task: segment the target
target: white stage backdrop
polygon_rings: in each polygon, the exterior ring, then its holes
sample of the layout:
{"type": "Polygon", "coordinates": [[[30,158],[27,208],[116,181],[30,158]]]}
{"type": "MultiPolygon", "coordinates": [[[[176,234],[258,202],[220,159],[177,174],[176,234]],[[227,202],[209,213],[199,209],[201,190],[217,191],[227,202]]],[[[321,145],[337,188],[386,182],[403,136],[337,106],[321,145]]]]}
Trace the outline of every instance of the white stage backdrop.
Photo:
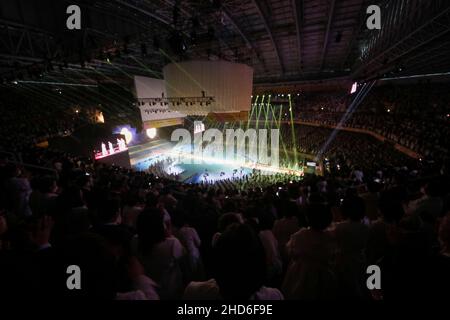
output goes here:
{"type": "Polygon", "coordinates": [[[251,98],[253,82],[253,69],[247,65],[223,61],[186,61],[188,62],[174,63],[166,65],[163,70],[165,83],[165,91],[168,98],[203,97],[211,97],[215,100],[207,103],[204,102],[172,104],[168,108],[187,114],[205,115],[211,112],[230,112],[249,111],[251,106],[251,98]]]}
{"type": "Polygon", "coordinates": [[[163,80],[145,77],[139,76],[134,76],[135,87],[136,91],[136,96],[138,99],[145,98],[162,98],[162,95],[165,94],[165,81],[163,80]]]}

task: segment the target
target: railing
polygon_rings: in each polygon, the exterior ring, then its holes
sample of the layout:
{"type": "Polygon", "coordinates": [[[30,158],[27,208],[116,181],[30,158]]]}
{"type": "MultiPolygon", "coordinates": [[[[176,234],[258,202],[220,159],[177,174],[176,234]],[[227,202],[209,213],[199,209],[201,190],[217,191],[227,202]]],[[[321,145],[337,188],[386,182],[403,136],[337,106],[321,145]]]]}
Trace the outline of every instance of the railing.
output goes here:
{"type": "Polygon", "coordinates": [[[34,165],[20,162],[11,162],[10,160],[10,163],[13,163],[19,165],[19,166],[31,169],[37,170],[50,172],[56,176],[58,176],[58,173],[56,169],[34,165]]]}
{"type": "MultiPolygon", "coordinates": [[[[367,129],[354,128],[350,127],[332,125],[324,124],[320,122],[309,122],[297,120],[294,120],[294,123],[303,125],[321,127],[346,131],[361,133],[370,135],[382,142],[386,141],[393,142],[394,148],[408,156],[412,158],[419,159],[421,155],[414,151],[397,143],[397,142],[391,140],[379,134],[367,129]]],[[[281,121],[287,123],[291,123],[288,121],[281,121]]]]}
{"type": "Polygon", "coordinates": [[[50,168],[31,164],[23,162],[21,156],[9,151],[0,151],[0,155],[6,155],[8,158],[8,163],[11,163],[17,165],[21,167],[27,168],[35,170],[44,171],[50,172],[56,176],[58,175],[57,170],[55,169],[50,168]]]}

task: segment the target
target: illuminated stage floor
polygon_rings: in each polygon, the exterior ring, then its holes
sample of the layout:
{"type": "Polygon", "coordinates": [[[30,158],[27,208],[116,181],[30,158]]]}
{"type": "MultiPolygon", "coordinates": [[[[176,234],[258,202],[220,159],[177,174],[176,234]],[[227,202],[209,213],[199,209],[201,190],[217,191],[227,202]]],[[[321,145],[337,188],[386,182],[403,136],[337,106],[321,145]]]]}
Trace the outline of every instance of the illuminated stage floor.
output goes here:
{"type": "Polygon", "coordinates": [[[216,181],[220,180],[236,178],[241,177],[252,172],[252,170],[248,168],[237,168],[234,166],[223,164],[199,164],[185,163],[181,161],[173,164],[166,169],[169,174],[172,173],[179,174],[180,178],[180,181],[183,181],[187,183],[199,183],[207,181],[216,181]]]}
{"type": "Polygon", "coordinates": [[[178,152],[173,152],[174,143],[163,140],[158,140],[139,145],[133,146],[129,148],[130,159],[132,167],[139,171],[147,171],[150,167],[159,162],[164,162],[162,169],[169,175],[176,175],[178,181],[182,181],[188,183],[199,183],[207,181],[209,182],[228,179],[239,178],[252,173],[255,168],[261,170],[261,174],[290,173],[288,174],[302,175],[304,171],[275,168],[262,165],[248,164],[243,164],[232,161],[211,159],[206,159],[200,163],[193,163],[195,159],[190,155],[182,155],[178,152]]]}

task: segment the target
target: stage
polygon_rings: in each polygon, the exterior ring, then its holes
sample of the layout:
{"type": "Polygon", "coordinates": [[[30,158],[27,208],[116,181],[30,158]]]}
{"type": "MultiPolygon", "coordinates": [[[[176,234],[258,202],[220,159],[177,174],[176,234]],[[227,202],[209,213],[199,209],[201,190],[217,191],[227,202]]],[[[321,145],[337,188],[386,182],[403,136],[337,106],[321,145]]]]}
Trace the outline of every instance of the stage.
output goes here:
{"type": "Polygon", "coordinates": [[[299,169],[295,170],[291,169],[274,167],[256,163],[206,157],[204,158],[196,156],[185,150],[179,149],[175,149],[175,143],[165,140],[160,139],[143,144],[129,147],[129,152],[131,165],[135,170],[142,171],[147,171],[182,182],[189,183],[211,183],[221,180],[229,180],[242,179],[251,174],[256,170],[263,175],[286,174],[300,177],[303,176],[303,169],[299,169]]]}

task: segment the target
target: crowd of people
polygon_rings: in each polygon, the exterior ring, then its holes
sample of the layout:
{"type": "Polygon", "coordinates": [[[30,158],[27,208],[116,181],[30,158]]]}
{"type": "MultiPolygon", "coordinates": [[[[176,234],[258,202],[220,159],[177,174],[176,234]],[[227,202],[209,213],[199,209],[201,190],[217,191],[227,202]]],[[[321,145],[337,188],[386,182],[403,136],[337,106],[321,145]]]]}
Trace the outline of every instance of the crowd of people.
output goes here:
{"type": "Polygon", "coordinates": [[[450,133],[450,95],[445,84],[423,84],[396,86],[386,85],[374,88],[345,122],[341,123],[352,100],[344,93],[336,93],[334,98],[314,99],[299,99],[295,109],[296,113],[295,118],[302,121],[334,126],[340,124],[345,127],[369,130],[416,152],[424,158],[444,159],[449,157],[447,144],[445,139],[450,133]],[[343,100],[348,104],[342,104],[343,100]]]}
{"type": "Polygon", "coordinates": [[[28,171],[3,159],[0,164],[2,190],[0,224],[0,272],[1,292],[11,297],[70,297],[130,300],[143,299],[303,299],[308,300],[350,298],[366,300],[429,297],[447,292],[450,242],[449,189],[448,179],[437,172],[421,171],[414,175],[407,170],[381,171],[377,177],[363,175],[356,167],[348,177],[331,176],[325,177],[307,176],[301,181],[279,181],[262,185],[250,182],[245,190],[237,183],[221,188],[217,185],[189,185],[149,173],[108,166],[56,152],[35,150],[35,160],[56,170],[54,174],[28,171]],[[383,285],[380,291],[367,289],[366,267],[376,265],[382,269],[383,285]],[[81,290],[67,290],[67,266],[78,265],[82,271],[81,290]]]}
{"type": "Polygon", "coordinates": [[[78,111],[71,107],[57,108],[49,108],[45,103],[44,99],[38,100],[31,100],[28,98],[23,98],[18,92],[12,91],[0,86],[0,132],[1,138],[0,151],[8,151],[19,155],[22,151],[26,152],[29,146],[32,146],[47,140],[51,137],[69,135],[73,130],[87,121],[85,113],[78,111]]]}
{"type": "MultiPolygon", "coordinates": [[[[23,130],[25,137],[3,143],[6,152],[12,141],[19,146],[25,165],[13,160],[7,153],[0,153],[0,294],[12,299],[60,298],[134,300],[283,300],[357,299],[361,300],[448,299],[450,255],[450,191],[448,167],[444,161],[413,161],[387,143],[383,143],[368,135],[311,126],[297,126],[293,136],[288,127],[282,129],[285,151],[322,155],[325,167],[328,161],[334,164],[320,176],[306,174],[301,180],[288,175],[265,176],[254,172],[244,179],[207,184],[187,184],[165,175],[156,167],[146,173],[103,164],[90,159],[33,146],[36,135],[23,130]],[[381,287],[372,288],[367,285],[369,265],[381,269],[381,287]],[[71,265],[81,269],[80,288],[71,288],[68,281],[71,265]]],[[[377,129],[395,134],[404,127],[386,121],[377,129]]],[[[329,121],[319,111],[311,122],[329,121]]],[[[440,126],[436,125],[422,141],[434,136],[440,126]]],[[[19,114],[17,119],[9,119],[11,125],[22,119],[19,114]]],[[[406,139],[413,136],[406,132],[402,137],[406,139]]],[[[445,140],[445,130],[438,136],[445,140]]],[[[390,117],[393,111],[379,117],[390,117]]]]}

